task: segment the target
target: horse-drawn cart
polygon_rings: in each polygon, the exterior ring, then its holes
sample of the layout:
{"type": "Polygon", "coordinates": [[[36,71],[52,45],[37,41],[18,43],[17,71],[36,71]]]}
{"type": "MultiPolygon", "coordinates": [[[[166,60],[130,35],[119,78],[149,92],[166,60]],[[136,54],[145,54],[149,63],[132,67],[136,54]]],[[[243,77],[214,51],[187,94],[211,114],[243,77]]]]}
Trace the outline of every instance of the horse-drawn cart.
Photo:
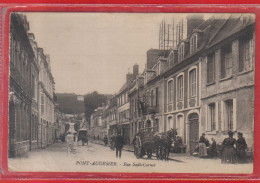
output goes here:
{"type": "Polygon", "coordinates": [[[169,156],[171,145],[174,140],[176,140],[177,131],[176,129],[172,129],[167,132],[162,133],[158,133],[151,131],[143,131],[136,134],[134,140],[133,139],[134,149],[134,153],[137,158],[141,158],[146,155],[149,159],[150,157],[151,159],[153,151],[156,155],[157,159],[163,159],[167,160],[169,156]]]}
{"type": "Polygon", "coordinates": [[[136,134],[134,141],[134,151],[135,155],[137,158],[141,158],[145,155],[147,155],[149,159],[150,158],[151,158],[153,150],[153,144],[154,132],[138,132],[140,133],[136,134]]]}

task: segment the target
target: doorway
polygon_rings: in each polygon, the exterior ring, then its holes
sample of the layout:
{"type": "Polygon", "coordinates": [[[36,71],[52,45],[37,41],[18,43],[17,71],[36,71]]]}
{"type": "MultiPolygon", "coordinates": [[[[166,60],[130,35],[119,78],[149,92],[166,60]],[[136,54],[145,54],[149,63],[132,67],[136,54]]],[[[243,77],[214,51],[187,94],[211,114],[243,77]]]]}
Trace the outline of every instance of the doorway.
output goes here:
{"type": "Polygon", "coordinates": [[[190,129],[189,128],[190,133],[189,140],[190,152],[193,152],[196,146],[198,145],[199,141],[199,117],[197,113],[193,113],[188,116],[190,129]]]}

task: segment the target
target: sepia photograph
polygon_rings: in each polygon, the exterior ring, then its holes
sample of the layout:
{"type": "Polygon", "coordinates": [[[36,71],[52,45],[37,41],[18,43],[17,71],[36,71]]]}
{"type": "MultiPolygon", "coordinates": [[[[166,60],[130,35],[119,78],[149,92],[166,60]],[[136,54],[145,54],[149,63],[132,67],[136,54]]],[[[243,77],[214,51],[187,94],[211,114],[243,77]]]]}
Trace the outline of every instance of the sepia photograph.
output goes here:
{"type": "Polygon", "coordinates": [[[8,169],[12,172],[87,172],[152,173],[203,173],[226,174],[253,174],[254,149],[255,57],[255,14],[243,13],[112,13],[74,12],[12,12],[10,16],[9,43],[9,72],[8,169]]]}

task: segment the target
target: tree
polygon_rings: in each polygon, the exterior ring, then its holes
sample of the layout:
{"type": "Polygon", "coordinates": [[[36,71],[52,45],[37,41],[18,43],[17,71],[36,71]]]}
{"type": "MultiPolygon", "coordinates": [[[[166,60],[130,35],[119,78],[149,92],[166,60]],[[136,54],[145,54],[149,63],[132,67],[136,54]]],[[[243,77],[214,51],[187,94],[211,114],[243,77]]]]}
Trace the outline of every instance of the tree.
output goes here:
{"type": "Polygon", "coordinates": [[[88,94],[84,96],[84,101],[85,111],[86,119],[89,123],[90,122],[90,118],[91,114],[95,111],[94,110],[100,106],[102,106],[102,104],[105,104],[107,99],[112,95],[108,95],[100,94],[96,91],[93,92],[88,94]]]}
{"type": "Polygon", "coordinates": [[[77,99],[78,95],[71,93],[57,93],[56,95],[58,104],[61,109],[62,112],[68,114],[77,114],[84,113],[84,102],[82,101],[78,101],[77,99]]]}

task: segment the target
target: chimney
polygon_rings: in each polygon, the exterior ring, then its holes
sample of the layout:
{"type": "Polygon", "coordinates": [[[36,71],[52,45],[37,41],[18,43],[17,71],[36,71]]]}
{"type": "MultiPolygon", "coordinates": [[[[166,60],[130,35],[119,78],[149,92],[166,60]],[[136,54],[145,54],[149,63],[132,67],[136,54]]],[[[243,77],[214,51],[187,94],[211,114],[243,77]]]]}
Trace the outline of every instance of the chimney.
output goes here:
{"type": "Polygon", "coordinates": [[[160,56],[160,54],[164,53],[164,50],[152,49],[151,49],[147,51],[147,62],[146,69],[152,69],[153,66],[157,63],[158,59],[160,56]]]}
{"type": "Polygon", "coordinates": [[[138,64],[135,64],[133,67],[133,76],[134,80],[139,73],[139,68],[138,64]]]}
{"type": "Polygon", "coordinates": [[[129,72],[126,76],[126,83],[129,84],[134,80],[134,78],[133,74],[129,74],[129,72]]]}

